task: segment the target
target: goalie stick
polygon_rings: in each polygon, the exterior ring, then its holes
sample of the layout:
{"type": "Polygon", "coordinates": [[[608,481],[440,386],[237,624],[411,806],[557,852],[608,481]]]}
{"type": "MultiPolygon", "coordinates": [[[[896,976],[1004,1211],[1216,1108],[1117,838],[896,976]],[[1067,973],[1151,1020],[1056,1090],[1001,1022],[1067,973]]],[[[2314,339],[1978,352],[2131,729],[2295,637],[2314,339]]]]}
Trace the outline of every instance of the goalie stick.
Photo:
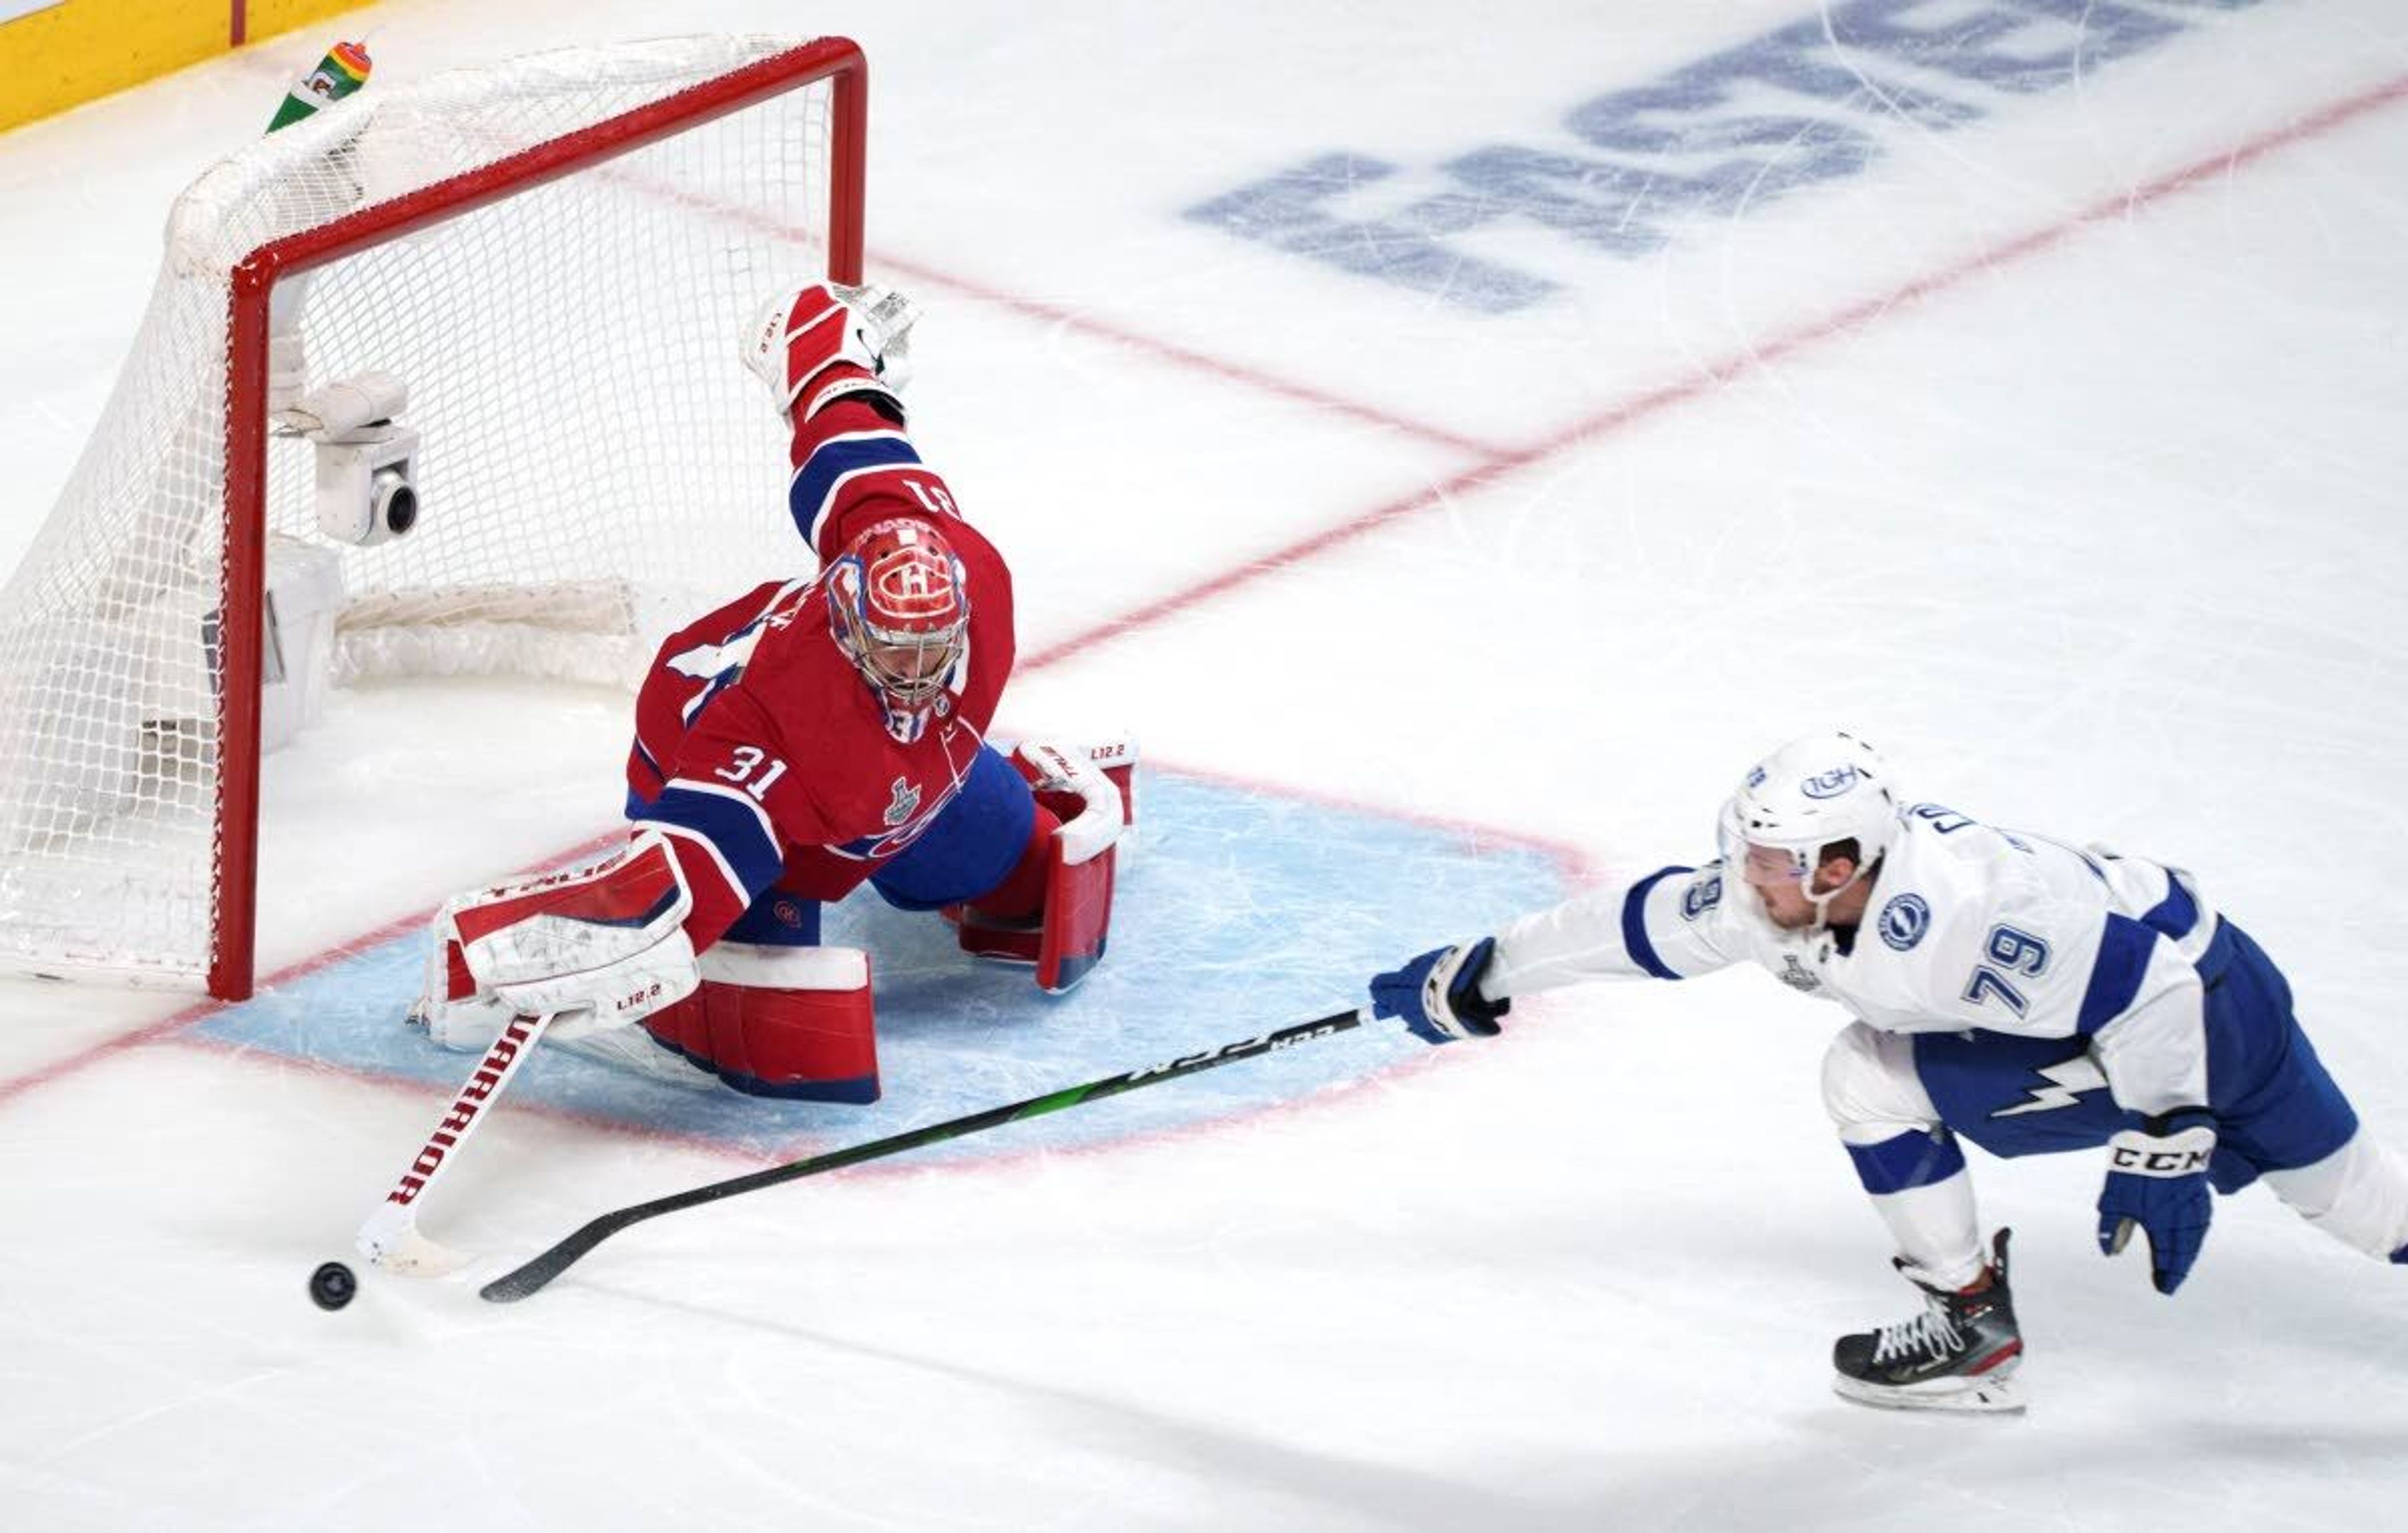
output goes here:
{"type": "Polygon", "coordinates": [[[418,1200],[455,1160],[463,1144],[485,1118],[558,1014],[512,1018],[465,1082],[410,1165],[360,1228],[354,1242],[360,1253],[378,1267],[402,1275],[437,1277],[452,1273],[471,1259],[422,1235],[416,1225],[418,1200]]]}
{"type": "Polygon", "coordinates": [[[514,1302],[539,1291],[605,1239],[636,1223],[791,1181],[860,1164],[1168,1081],[1354,1029],[1371,1019],[1369,1007],[1333,1014],[1153,1066],[847,1148],[763,1169],[609,1212],[593,1220],[533,1259],[482,1286],[480,1297],[495,1303],[514,1302]]]}

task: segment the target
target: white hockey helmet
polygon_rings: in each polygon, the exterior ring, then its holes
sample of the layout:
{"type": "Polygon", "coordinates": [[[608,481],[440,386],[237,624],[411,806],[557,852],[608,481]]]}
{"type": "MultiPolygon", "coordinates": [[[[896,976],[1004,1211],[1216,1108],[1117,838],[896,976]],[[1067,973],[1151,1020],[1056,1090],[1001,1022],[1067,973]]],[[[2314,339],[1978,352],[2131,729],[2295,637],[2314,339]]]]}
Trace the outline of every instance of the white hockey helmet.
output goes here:
{"type": "Polygon", "coordinates": [[[1887,763],[1870,745],[1842,731],[1808,736],[1784,745],[1750,769],[1722,811],[1719,837],[1726,860],[1736,871],[1752,847],[1784,851],[1801,885],[1819,909],[1837,890],[1815,893],[1810,881],[1825,848],[1847,839],[1856,842],[1857,879],[1865,876],[1886,852],[1898,833],[1900,809],[1887,763]]]}

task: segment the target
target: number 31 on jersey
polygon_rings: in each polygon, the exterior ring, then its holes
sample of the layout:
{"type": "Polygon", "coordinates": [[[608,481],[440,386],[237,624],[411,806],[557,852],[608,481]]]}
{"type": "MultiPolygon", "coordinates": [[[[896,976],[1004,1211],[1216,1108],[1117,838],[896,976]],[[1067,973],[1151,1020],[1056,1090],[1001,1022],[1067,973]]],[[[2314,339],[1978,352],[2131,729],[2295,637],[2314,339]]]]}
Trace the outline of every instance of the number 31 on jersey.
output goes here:
{"type": "Polygon", "coordinates": [[[768,758],[763,750],[750,746],[737,746],[731,751],[731,766],[716,769],[714,776],[738,785],[757,802],[762,801],[771,786],[786,770],[786,764],[781,759],[768,758]]]}

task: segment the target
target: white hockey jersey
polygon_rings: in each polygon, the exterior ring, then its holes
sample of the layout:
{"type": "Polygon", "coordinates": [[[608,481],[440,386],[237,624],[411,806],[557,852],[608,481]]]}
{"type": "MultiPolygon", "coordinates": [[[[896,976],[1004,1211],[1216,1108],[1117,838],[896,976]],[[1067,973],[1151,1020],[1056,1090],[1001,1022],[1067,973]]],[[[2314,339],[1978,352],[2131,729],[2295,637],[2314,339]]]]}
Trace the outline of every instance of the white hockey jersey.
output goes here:
{"type": "Polygon", "coordinates": [[[2081,851],[2041,837],[2000,830],[1932,804],[1911,807],[1878,868],[1863,923],[1847,948],[1830,929],[1791,932],[1773,925],[1754,892],[1714,862],[1698,868],[1669,867],[1629,885],[1592,892],[1504,926],[1481,991],[1493,1000],[1606,976],[1685,979],[1750,958],[1801,993],[1837,1002],[1872,1027],[1898,1033],[1981,1030],[2031,1038],[2085,1038],[2119,1106],[2147,1114],[2208,1102],[2204,992],[2195,966],[2213,937],[2216,920],[2185,873],[2150,861],[2081,851]]]}

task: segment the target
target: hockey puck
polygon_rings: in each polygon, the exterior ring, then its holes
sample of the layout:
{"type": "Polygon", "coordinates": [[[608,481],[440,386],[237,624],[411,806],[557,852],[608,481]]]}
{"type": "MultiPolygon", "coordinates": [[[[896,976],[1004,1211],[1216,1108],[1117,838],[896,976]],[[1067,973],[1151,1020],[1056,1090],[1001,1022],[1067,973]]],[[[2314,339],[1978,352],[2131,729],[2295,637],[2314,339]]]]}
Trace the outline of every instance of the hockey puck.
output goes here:
{"type": "Polygon", "coordinates": [[[333,1311],[346,1307],[357,1294],[357,1280],[352,1270],[341,1262],[330,1261],[320,1265],[310,1276],[308,1289],[312,1301],[322,1310],[333,1311]]]}

